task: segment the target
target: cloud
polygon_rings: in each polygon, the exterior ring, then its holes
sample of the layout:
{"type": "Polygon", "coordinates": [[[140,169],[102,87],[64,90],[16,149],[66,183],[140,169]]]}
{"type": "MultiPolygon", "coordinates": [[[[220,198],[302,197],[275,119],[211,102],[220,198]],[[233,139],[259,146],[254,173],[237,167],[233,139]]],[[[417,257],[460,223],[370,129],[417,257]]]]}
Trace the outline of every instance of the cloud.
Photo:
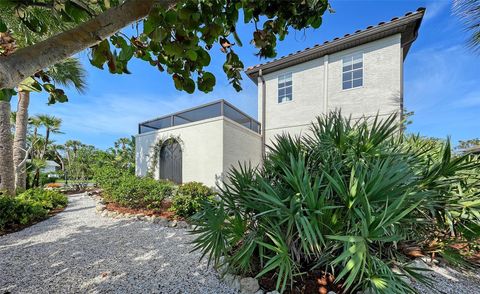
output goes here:
{"type": "MultiPolygon", "coordinates": [[[[212,93],[207,94],[199,93],[189,94],[178,91],[167,97],[161,94],[113,93],[95,97],[94,94],[83,96],[74,95],[70,97],[70,102],[48,106],[44,103],[45,99],[36,99],[31,107],[32,115],[43,113],[54,115],[62,119],[62,131],[66,134],[62,136],[57,135],[56,138],[72,139],[81,138],[98,138],[103,136],[110,141],[112,137],[122,137],[136,134],[138,130],[138,123],[174,112],[223,98],[229,101],[245,112],[256,118],[256,92],[251,89],[238,93],[228,87],[222,87],[212,93]]],[[[104,142],[98,142],[102,145],[108,145],[104,142]]]]}
{"type": "Polygon", "coordinates": [[[406,60],[407,64],[405,68],[405,95],[407,102],[407,109],[413,109],[409,106],[410,102],[414,107],[415,111],[428,109],[432,110],[436,107],[454,103],[457,98],[464,96],[473,89],[477,88],[476,83],[476,69],[471,63],[471,58],[464,46],[458,45],[451,46],[434,46],[421,50],[409,55],[406,60]]]}
{"type": "Polygon", "coordinates": [[[423,20],[424,22],[428,22],[433,19],[437,16],[448,6],[450,6],[451,2],[452,1],[446,0],[437,0],[433,1],[430,1],[426,3],[426,13],[423,20]]]}
{"type": "Polygon", "coordinates": [[[465,97],[455,102],[454,105],[459,108],[465,108],[476,107],[480,106],[480,90],[475,90],[465,95],[465,97]]]}

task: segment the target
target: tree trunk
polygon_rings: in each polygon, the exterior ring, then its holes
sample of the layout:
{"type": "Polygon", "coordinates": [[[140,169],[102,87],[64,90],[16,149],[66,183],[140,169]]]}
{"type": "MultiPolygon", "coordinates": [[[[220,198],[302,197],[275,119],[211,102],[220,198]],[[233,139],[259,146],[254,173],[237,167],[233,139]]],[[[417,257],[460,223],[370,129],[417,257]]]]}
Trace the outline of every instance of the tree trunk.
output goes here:
{"type": "Polygon", "coordinates": [[[72,29],[51,37],[43,41],[27,47],[19,49],[14,53],[7,57],[0,58],[0,89],[9,88],[13,88],[26,78],[33,75],[38,71],[61,61],[83,50],[93,46],[117,32],[129,24],[145,17],[154,5],[168,9],[181,0],[127,0],[122,4],[108,10],[88,21],[79,25],[72,29]]]}
{"type": "Polygon", "coordinates": [[[15,172],[15,187],[17,192],[26,190],[26,165],[22,163],[27,155],[26,148],[26,142],[28,122],[28,109],[30,98],[30,92],[26,91],[18,91],[18,102],[16,119],[15,126],[15,133],[13,147],[13,157],[15,172]]]}
{"type": "Polygon", "coordinates": [[[0,101],[0,191],[6,191],[10,195],[14,196],[15,190],[15,178],[13,158],[13,146],[11,130],[10,117],[11,110],[9,101],[0,101]]]}
{"type": "Polygon", "coordinates": [[[43,150],[41,154],[41,159],[44,159],[46,155],[48,147],[50,134],[50,128],[47,127],[46,129],[45,142],[44,147],[43,145],[43,150]]]}

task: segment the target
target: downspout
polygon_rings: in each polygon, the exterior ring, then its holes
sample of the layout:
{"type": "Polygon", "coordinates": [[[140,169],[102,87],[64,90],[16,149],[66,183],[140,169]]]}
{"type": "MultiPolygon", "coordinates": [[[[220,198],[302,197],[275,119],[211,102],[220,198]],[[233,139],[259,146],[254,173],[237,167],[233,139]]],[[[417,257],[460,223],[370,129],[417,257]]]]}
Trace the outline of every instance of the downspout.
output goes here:
{"type": "Polygon", "coordinates": [[[265,116],[266,112],[265,107],[266,109],[266,87],[265,78],[264,80],[262,69],[259,69],[258,77],[260,78],[262,86],[261,91],[262,91],[261,98],[262,107],[261,108],[261,116],[262,114],[261,123],[261,149],[262,159],[265,159],[266,155],[266,132],[265,134],[266,126],[265,128],[266,121],[265,116]]]}

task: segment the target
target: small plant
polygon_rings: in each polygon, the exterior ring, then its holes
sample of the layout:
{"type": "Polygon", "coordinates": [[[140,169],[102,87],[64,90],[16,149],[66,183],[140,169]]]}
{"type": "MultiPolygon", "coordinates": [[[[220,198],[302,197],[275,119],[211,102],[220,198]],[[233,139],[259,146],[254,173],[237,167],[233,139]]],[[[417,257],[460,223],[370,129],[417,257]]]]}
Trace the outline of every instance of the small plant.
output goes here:
{"type": "Polygon", "coordinates": [[[185,217],[189,217],[193,215],[199,211],[202,207],[206,201],[213,201],[215,192],[211,189],[201,183],[197,182],[190,182],[184,184],[179,187],[177,192],[174,196],[172,200],[172,204],[171,209],[177,216],[185,217]]]}

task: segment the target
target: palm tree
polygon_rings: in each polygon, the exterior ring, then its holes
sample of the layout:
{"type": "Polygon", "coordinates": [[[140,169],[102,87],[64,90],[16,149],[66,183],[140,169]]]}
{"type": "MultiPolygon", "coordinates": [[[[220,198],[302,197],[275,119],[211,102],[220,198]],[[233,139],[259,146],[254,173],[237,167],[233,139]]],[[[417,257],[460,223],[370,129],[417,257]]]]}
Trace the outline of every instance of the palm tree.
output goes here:
{"type": "Polygon", "coordinates": [[[60,129],[62,121],[61,119],[54,116],[43,114],[42,115],[38,115],[37,117],[40,121],[45,129],[45,143],[43,147],[43,151],[40,153],[40,157],[43,159],[45,156],[48,146],[51,142],[49,141],[50,137],[50,134],[55,133],[61,133],[60,129]]]}
{"type": "MultiPolygon", "coordinates": [[[[16,179],[16,185],[17,189],[24,190],[26,187],[26,175],[25,166],[20,166],[20,165],[28,155],[26,151],[26,142],[28,119],[28,109],[30,97],[30,92],[26,90],[19,90],[17,113],[15,127],[16,129],[13,150],[16,179]]],[[[74,58],[68,58],[46,70],[46,75],[53,79],[54,83],[69,87],[74,87],[79,93],[83,93],[86,87],[85,76],[86,76],[85,71],[78,59],[74,58]]],[[[45,152],[47,147],[45,147],[43,152],[45,152]]]]}
{"type": "Polygon", "coordinates": [[[480,53],[480,0],[454,0],[453,8],[454,12],[464,23],[466,29],[472,33],[470,39],[468,43],[471,48],[475,51],[480,53]]]}
{"type": "Polygon", "coordinates": [[[18,93],[18,97],[17,112],[15,123],[15,133],[13,144],[13,157],[15,172],[15,185],[17,190],[26,190],[26,177],[25,164],[21,164],[27,156],[26,145],[26,140],[28,121],[28,108],[30,97],[29,92],[20,90],[18,93]]]}
{"type": "MultiPolygon", "coordinates": [[[[2,23],[8,27],[9,31],[4,33],[0,33],[0,56],[6,56],[14,52],[17,47],[25,47],[36,43],[50,36],[70,28],[75,25],[76,20],[66,21],[61,15],[52,13],[40,5],[29,7],[20,3],[14,3],[11,1],[0,1],[0,10],[2,17],[2,23]],[[25,14],[30,16],[37,24],[41,26],[40,30],[27,25],[20,16],[19,18],[17,9],[21,6],[25,14]]],[[[22,83],[18,88],[18,99],[17,114],[15,125],[16,132],[12,147],[10,147],[11,142],[2,140],[4,137],[0,138],[0,146],[8,148],[1,148],[0,153],[4,153],[2,157],[9,157],[12,153],[13,160],[7,160],[8,162],[13,161],[13,168],[2,163],[2,170],[0,174],[15,174],[15,186],[21,190],[26,188],[26,183],[25,166],[21,164],[28,155],[26,148],[26,139],[28,119],[28,107],[30,99],[30,88],[22,83]],[[12,152],[9,151],[13,148],[12,152]]],[[[82,92],[85,87],[84,77],[85,73],[77,59],[71,59],[71,58],[51,67],[45,72],[57,83],[61,85],[73,86],[82,92]]],[[[0,111],[8,111],[6,107],[0,107],[0,111]]],[[[10,103],[10,101],[0,101],[0,104],[10,103]]],[[[4,112],[1,116],[8,116],[4,112]]],[[[32,81],[35,81],[31,78],[26,78],[32,81]]]]}
{"type": "MultiPolygon", "coordinates": [[[[41,126],[45,128],[45,140],[41,150],[38,155],[38,159],[44,160],[50,143],[49,138],[50,140],[50,134],[55,133],[61,133],[60,128],[62,120],[54,116],[43,114],[41,115],[37,115],[36,118],[41,124],[41,126]]],[[[35,170],[34,181],[33,179],[34,186],[38,186],[40,178],[40,168],[37,167],[35,170]]]]}
{"type": "MultiPolygon", "coordinates": [[[[14,195],[15,190],[14,175],[13,150],[10,119],[11,108],[10,103],[11,97],[10,97],[2,92],[0,95],[0,191],[6,191],[7,194],[14,195]]],[[[2,32],[0,35],[0,57],[10,55],[15,51],[17,46],[15,41],[8,32],[2,32]]]]}

